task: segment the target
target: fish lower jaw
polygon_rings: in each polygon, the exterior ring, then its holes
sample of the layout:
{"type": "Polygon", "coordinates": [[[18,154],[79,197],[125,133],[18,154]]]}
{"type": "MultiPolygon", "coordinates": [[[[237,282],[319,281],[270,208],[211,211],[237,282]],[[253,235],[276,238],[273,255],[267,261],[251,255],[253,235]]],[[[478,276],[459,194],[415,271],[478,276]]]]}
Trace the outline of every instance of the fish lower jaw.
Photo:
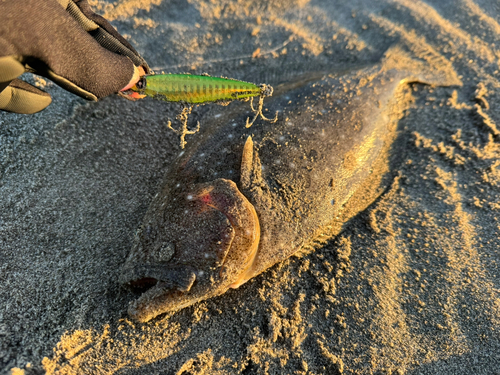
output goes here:
{"type": "Polygon", "coordinates": [[[172,299],[184,293],[176,290],[172,290],[172,288],[163,286],[160,282],[158,284],[150,288],[142,294],[136,299],[131,302],[128,308],[128,314],[135,320],[141,322],[146,322],[152,319],[158,315],[165,312],[177,310],[183,308],[182,306],[177,306],[172,309],[166,309],[162,307],[167,299],[172,299]]]}

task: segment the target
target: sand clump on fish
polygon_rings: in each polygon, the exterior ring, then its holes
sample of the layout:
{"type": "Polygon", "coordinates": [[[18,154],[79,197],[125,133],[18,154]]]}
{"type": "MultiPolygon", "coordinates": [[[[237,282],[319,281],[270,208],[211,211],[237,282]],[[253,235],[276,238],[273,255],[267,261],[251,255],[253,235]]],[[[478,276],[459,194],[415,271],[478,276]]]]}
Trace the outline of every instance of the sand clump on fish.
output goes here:
{"type": "Polygon", "coordinates": [[[222,294],[231,288],[236,288],[275,264],[304,249],[338,234],[343,224],[370,204],[381,192],[392,142],[396,134],[397,124],[410,100],[406,84],[414,82],[431,85],[460,85],[460,81],[450,66],[426,51],[409,53],[399,46],[387,51],[380,63],[368,68],[353,71],[339,77],[333,74],[312,75],[298,82],[283,86],[268,104],[271,111],[279,110],[282,114],[276,124],[257,123],[251,128],[244,128],[245,115],[234,109],[218,119],[207,121],[204,130],[181,152],[165,177],[164,184],[153,200],[136,235],[133,247],[123,267],[120,282],[144,292],[129,307],[129,316],[144,323],[164,312],[178,310],[202,300],[222,294]]]}

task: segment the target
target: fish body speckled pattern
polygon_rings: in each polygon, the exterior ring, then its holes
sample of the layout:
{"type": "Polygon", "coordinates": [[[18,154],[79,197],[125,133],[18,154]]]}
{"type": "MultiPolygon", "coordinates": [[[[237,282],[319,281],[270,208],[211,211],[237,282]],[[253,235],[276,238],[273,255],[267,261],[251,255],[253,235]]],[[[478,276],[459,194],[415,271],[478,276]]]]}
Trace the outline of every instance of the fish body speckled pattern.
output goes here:
{"type": "Polygon", "coordinates": [[[271,113],[277,110],[281,113],[277,124],[259,123],[248,129],[244,126],[246,113],[238,113],[239,107],[210,122],[206,121],[204,129],[177,158],[166,175],[164,184],[150,206],[122,272],[120,281],[124,284],[145,289],[144,293],[129,305],[129,315],[137,321],[147,321],[162,313],[180,309],[202,300],[222,294],[230,288],[236,288],[273,265],[289,257],[319,237],[332,236],[331,226],[334,221],[343,223],[365,208],[376,198],[381,178],[387,168],[387,154],[395,135],[397,124],[405,107],[405,83],[416,82],[434,85],[460,84],[458,78],[436,70],[425,69],[426,62],[416,62],[399,48],[392,48],[386,54],[381,63],[337,77],[327,74],[293,83],[282,89],[268,104],[271,113]]]}

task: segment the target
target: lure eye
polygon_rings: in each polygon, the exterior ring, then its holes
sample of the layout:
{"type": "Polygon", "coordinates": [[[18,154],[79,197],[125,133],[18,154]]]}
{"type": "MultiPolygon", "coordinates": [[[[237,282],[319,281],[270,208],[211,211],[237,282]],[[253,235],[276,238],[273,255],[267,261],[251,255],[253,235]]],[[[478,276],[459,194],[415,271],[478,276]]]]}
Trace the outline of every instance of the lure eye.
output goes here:
{"type": "Polygon", "coordinates": [[[137,89],[141,90],[145,88],[146,86],[146,79],[145,77],[141,77],[137,83],[136,84],[137,89]]]}

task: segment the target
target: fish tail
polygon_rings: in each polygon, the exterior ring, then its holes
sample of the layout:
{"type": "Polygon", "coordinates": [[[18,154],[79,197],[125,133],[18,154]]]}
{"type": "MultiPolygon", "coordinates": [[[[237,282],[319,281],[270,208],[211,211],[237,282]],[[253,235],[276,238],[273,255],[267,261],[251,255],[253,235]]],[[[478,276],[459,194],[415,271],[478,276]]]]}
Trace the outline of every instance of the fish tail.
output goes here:
{"type": "Polygon", "coordinates": [[[382,60],[382,70],[388,70],[395,69],[406,72],[408,82],[418,82],[435,86],[461,86],[462,83],[458,75],[451,62],[428,45],[418,44],[413,44],[407,48],[406,46],[398,45],[392,47],[387,50],[382,60]]]}

